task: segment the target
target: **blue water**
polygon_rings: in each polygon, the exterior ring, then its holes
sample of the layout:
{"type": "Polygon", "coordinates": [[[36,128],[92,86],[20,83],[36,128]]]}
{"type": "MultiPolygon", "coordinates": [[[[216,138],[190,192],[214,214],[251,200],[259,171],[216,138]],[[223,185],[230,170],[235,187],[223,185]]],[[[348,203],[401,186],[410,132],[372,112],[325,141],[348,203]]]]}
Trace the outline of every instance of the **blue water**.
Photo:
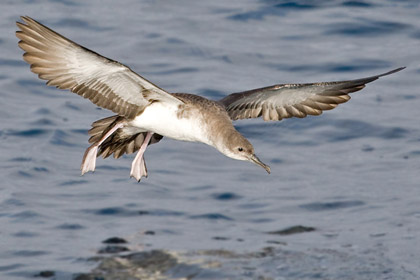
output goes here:
{"type": "Polygon", "coordinates": [[[0,5],[0,120],[0,279],[30,278],[44,270],[55,270],[55,279],[70,279],[78,273],[90,271],[96,264],[89,261],[103,247],[102,240],[115,236],[126,239],[132,252],[159,249],[192,254],[194,260],[207,257],[193,255],[197,251],[223,249],[242,254],[259,251],[266,246],[273,246],[274,254],[256,258],[225,258],[210,274],[200,273],[193,279],[256,279],[261,276],[277,279],[420,279],[420,109],[420,8],[417,0],[395,1],[154,1],[84,1],[62,0],[45,2],[31,1],[3,1],[0,5]],[[87,131],[93,121],[112,114],[73,94],[48,87],[30,71],[17,44],[15,23],[21,15],[29,15],[84,46],[129,65],[132,69],[170,92],[190,92],[217,99],[230,93],[280,83],[312,82],[358,78],[378,74],[402,66],[408,66],[404,71],[380,79],[352,95],[352,100],[320,116],[266,123],[260,120],[238,121],[236,126],[253,144],[259,157],[271,166],[272,174],[268,175],[259,167],[227,158],[208,146],[165,139],[149,148],[146,154],[149,177],[138,184],[128,176],[133,155],[118,159],[99,159],[96,172],[81,177],[79,167],[88,140],[87,131]],[[315,227],[315,231],[292,235],[271,235],[267,233],[296,225],[315,227]]]}

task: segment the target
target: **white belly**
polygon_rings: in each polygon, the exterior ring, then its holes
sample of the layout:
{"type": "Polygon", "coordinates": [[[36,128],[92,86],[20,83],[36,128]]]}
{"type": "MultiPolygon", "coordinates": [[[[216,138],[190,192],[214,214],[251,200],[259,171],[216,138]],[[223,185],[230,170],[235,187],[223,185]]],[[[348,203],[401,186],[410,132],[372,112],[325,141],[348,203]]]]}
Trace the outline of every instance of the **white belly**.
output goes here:
{"type": "Polygon", "coordinates": [[[200,114],[195,114],[195,116],[189,117],[183,117],[179,118],[177,113],[178,111],[178,106],[164,105],[160,102],[156,102],[146,107],[143,113],[130,122],[129,125],[137,127],[143,131],[150,131],[161,135],[167,137],[178,140],[196,142],[202,142],[208,144],[209,141],[206,135],[203,121],[200,114]]]}

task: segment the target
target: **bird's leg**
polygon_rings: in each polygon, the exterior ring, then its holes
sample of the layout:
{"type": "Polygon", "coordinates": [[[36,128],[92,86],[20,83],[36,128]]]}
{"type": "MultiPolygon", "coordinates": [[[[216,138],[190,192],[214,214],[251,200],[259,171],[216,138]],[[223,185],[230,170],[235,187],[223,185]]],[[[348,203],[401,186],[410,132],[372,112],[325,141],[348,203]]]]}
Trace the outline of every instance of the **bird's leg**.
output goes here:
{"type": "Polygon", "coordinates": [[[132,163],[130,175],[130,177],[134,177],[138,182],[141,180],[141,177],[147,177],[147,169],[145,165],[145,161],[143,156],[152,136],[155,133],[151,132],[147,132],[147,134],[135,158],[132,163]]]}
{"type": "Polygon", "coordinates": [[[96,159],[99,146],[110,136],[118,129],[123,127],[125,123],[126,122],[120,122],[115,125],[97,142],[92,145],[85,151],[81,166],[82,173],[80,174],[82,175],[89,171],[94,171],[95,169],[96,163],[96,159]]]}

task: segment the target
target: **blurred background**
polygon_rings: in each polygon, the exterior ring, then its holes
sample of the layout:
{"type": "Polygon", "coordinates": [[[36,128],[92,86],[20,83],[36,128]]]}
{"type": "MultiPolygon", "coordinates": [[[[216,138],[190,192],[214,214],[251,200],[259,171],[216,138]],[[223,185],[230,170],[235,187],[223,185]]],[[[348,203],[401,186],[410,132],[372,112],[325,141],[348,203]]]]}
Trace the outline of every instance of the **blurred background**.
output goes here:
{"type": "Polygon", "coordinates": [[[98,271],[98,263],[115,256],[106,245],[101,242],[113,236],[127,240],[123,254],[161,250],[177,257],[177,265],[158,274],[162,279],[419,279],[420,205],[420,78],[420,4],[417,0],[309,1],[254,0],[250,1],[106,1],[102,0],[6,1],[0,3],[0,235],[0,279],[20,279],[38,276],[69,279],[98,271]],[[254,165],[230,159],[204,144],[178,142],[166,138],[148,149],[145,156],[150,177],[137,184],[129,175],[133,155],[118,159],[98,159],[96,172],[80,176],[79,168],[88,138],[87,131],[93,121],[113,114],[96,106],[74,94],[48,87],[30,71],[17,44],[15,23],[21,15],[28,15],[83,46],[129,66],[138,73],[168,91],[194,93],[216,100],[230,93],[281,83],[315,82],[354,79],[378,74],[406,65],[406,70],[377,80],[352,96],[352,100],[320,116],[274,122],[251,120],[236,122],[237,127],[253,144],[259,157],[271,166],[272,175],[254,165]],[[290,228],[305,232],[292,235],[290,228]]]}

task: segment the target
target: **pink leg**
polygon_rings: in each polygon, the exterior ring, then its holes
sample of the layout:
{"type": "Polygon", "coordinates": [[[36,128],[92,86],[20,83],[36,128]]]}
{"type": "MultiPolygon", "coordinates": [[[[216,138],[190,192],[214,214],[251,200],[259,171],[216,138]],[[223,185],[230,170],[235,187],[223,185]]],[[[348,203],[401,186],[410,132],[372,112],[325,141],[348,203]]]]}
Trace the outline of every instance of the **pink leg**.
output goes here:
{"type": "Polygon", "coordinates": [[[144,158],[143,156],[152,136],[155,133],[151,132],[148,132],[145,138],[143,143],[140,148],[139,151],[136,156],[132,163],[130,175],[130,177],[134,177],[138,182],[141,180],[141,177],[147,177],[147,170],[145,164],[144,158]]]}
{"type": "Polygon", "coordinates": [[[100,141],[95,143],[88,148],[85,152],[81,166],[82,173],[80,174],[82,175],[89,171],[94,171],[96,166],[96,159],[99,146],[110,136],[118,129],[123,127],[125,123],[126,122],[119,122],[106,133],[100,140],[100,141]]]}

